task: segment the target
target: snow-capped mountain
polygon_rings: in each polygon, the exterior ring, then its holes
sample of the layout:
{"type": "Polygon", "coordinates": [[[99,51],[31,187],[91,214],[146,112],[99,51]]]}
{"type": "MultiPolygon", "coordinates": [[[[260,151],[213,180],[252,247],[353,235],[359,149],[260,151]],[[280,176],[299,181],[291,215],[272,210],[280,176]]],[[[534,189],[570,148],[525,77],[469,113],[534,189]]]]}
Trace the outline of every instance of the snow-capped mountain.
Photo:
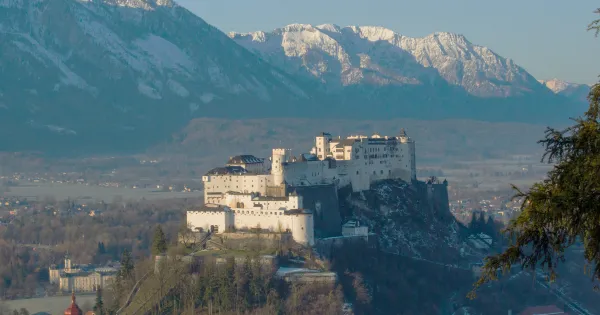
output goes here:
{"type": "Polygon", "coordinates": [[[223,33],[171,0],[0,0],[0,124],[9,136],[0,141],[0,150],[7,143],[23,142],[9,135],[22,137],[28,133],[36,139],[43,138],[43,133],[86,138],[82,135],[113,135],[112,141],[118,141],[128,134],[140,135],[161,134],[168,137],[170,132],[186,123],[192,116],[241,116],[258,113],[268,115],[275,106],[283,107],[308,102],[309,95],[288,75],[266,63],[232,41],[223,33]]]}
{"type": "Polygon", "coordinates": [[[272,63],[293,74],[300,74],[315,78],[333,88],[355,85],[374,85],[378,86],[397,85],[403,86],[432,84],[439,76],[451,85],[461,87],[472,95],[484,97],[502,97],[520,95],[537,91],[542,88],[535,78],[509,59],[503,58],[488,48],[472,44],[464,36],[445,32],[432,34],[422,38],[411,38],[382,27],[362,26],[341,27],[329,24],[316,26],[301,24],[292,24],[268,33],[260,31],[246,34],[230,33],[229,36],[240,44],[272,63]]]}
{"type": "Polygon", "coordinates": [[[591,88],[589,85],[566,82],[555,78],[550,80],[539,80],[539,82],[555,93],[575,100],[580,101],[586,102],[589,93],[591,88]]]}

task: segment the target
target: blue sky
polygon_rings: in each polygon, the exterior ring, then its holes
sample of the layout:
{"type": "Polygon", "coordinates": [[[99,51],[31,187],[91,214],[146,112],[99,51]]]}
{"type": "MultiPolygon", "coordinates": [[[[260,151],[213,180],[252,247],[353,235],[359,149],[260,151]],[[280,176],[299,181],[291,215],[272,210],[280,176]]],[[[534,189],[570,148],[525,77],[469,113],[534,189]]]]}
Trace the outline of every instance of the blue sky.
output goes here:
{"type": "Polygon", "coordinates": [[[586,28],[590,21],[600,17],[592,13],[600,4],[597,0],[509,0],[499,1],[477,0],[269,0],[175,0],[224,32],[234,31],[243,32],[262,30],[268,31],[291,23],[319,24],[330,23],[342,26],[353,25],[369,25],[384,26],[406,36],[419,37],[438,31],[445,31],[463,34],[474,44],[486,46],[503,56],[514,60],[538,79],[557,78],[571,82],[592,84],[597,82],[600,71],[600,37],[596,38],[586,28]]]}

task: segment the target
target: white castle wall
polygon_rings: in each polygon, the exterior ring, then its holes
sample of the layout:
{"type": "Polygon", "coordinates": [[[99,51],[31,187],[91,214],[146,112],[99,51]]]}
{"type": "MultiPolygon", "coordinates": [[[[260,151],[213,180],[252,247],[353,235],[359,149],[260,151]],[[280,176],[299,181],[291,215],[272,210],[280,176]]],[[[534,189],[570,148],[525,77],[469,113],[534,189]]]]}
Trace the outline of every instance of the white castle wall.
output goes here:
{"type": "Polygon", "coordinates": [[[312,214],[291,214],[286,216],[288,223],[291,227],[292,235],[295,241],[302,244],[307,244],[314,245],[314,219],[312,214]]]}
{"type": "Polygon", "coordinates": [[[203,177],[205,188],[205,201],[220,204],[225,202],[223,197],[226,192],[231,191],[247,193],[254,192],[263,195],[268,195],[267,187],[279,186],[285,181],[288,185],[297,186],[328,184],[334,183],[339,186],[352,185],[354,191],[368,190],[374,181],[399,178],[408,182],[416,178],[415,142],[404,135],[397,137],[383,137],[376,135],[371,137],[361,136],[352,136],[345,139],[333,139],[330,134],[325,133],[315,138],[315,146],[312,151],[318,156],[319,160],[301,160],[294,162],[290,161],[287,150],[280,148],[273,149],[271,160],[271,174],[249,175],[208,175],[203,177]],[[334,165],[330,165],[331,161],[327,159],[335,158],[334,165]]]}
{"type": "Polygon", "coordinates": [[[217,226],[220,233],[233,228],[238,229],[249,229],[259,227],[274,232],[280,232],[291,231],[295,241],[299,243],[313,245],[314,243],[314,225],[312,213],[299,213],[280,210],[238,209],[234,208],[223,211],[187,211],[187,221],[193,230],[199,227],[208,231],[211,226],[217,226]]]}
{"type": "Polygon", "coordinates": [[[282,210],[303,209],[302,199],[298,196],[294,195],[290,195],[286,197],[277,198],[267,197],[256,197],[251,194],[243,194],[231,193],[226,195],[225,200],[225,204],[231,208],[240,209],[253,209],[260,210],[265,209],[282,210]]]}
{"type": "Polygon", "coordinates": [[[333,178],[337,176],[337,170],[334,168],[329,168],[329,161],[305,161],[301,162],[287,163],[284,167],[284,176],[285,180],[289,185],[298,186],[325,184],[330,184],[333,182],[333,178]]]}
{"type": "Polygon", "coordinates": [[[222,195],[229,191],[233,191],[247,193],[255,192],[265,196],[267,192],[267,187],[272,185],[273,176],[269,174],[253,175],[246,175],[208,175],[203,177],[204,187],[204,197],[206,203],[211,203],[222,204],[222,195]]]}
{"type": "Polygon", "coordinates": [[[233,211],[229,210],[222,211],[187,211],[187,222],[192,230],[196,231],[198,227],[205,231],[209,231],[213,225],[217,228],[219,232],[223,232],[231,229],[235,227],[235,220],[233,211]]]}
{"type": "MultiPolygon", "coordinates": [[[[295,186],[337,183],[338,186],[344,186],[351,183],[355,192],[369,189],[372,183],[379,180],[399,178],[409,183],[416,175],[416,166],[414,160],[414,143],[407,138],[401,138],[383,144],[371,143],[366,139],[362,142],[356,142],[344,148],[340,157],[344,159],[334,161],[336,168],[329,168],[329,160],[307,161],[300,161],[284,164],[284,178],[287,183],[295,186]]],[[[322,151],[328,152],[319,141],[325,141],[328,137],[317,137],[317,143],[316,152],[319,153],[319,144],[322,151]]]]}

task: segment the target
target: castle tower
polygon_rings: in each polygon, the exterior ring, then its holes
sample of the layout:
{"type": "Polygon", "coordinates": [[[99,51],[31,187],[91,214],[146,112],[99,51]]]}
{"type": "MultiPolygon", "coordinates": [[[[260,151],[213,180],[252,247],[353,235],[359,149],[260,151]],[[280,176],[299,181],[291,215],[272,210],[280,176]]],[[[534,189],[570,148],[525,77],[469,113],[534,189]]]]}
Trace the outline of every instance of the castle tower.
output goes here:
{"type": "Polygon", "coordinates": [[[281,148],[274,148],[272,154],[272,162],[271,173],[273,176],[273,185],[278,186],[284,184],[284,171],[283,164],[286,160],[286,150],[281,148]]]}
{"type": "Polygon", "coordinates": [[[331,152],[329,144],[331,142],[332,138],[331,134],[323,132],[315,138],[315,147],[316,151],[315,153],[320,161],[326,158],[331,152]]]}
{"type": "Polygon", "coordinates": [[[414,140],[409,137],[406,133],[405,129],[403,127],[400,131],[400,134],[398,138],[400,142],[408,145],[408,154],[407,158],[409,159],[409,164],[411,176],[410,175],[412,181],[416,180],[416,173],[417,175],[416,166],[416,153],[415,144],[414,140]]]}
{"type": "Polygon", "coordinates": [[[69,255],[67,254],[64,259],[64,268],[65,272],[69,273],[72,269],[72,265],[71,260],[69,255]]]}
{"type": "Polygon", "coordinates": [[[83,315],[83,313],[80,307],[77,305],[74,291],[73,290],[71,297],[71,304],[64,312],[65,315],[83,315]]]}

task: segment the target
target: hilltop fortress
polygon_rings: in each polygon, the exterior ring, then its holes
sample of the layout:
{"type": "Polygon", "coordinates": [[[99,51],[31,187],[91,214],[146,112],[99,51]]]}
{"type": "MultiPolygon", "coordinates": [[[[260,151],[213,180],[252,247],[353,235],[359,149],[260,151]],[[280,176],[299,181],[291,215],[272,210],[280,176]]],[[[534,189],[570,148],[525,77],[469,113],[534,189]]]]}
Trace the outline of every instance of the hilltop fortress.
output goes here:
{"type": "MultiPolygon", "coordinates": [[[[315,221],[314,215],[318,216],[317,220],[323,220],[328,209],[324,209],[320,199],[301,193],[313,189],[329,189],[337,199],[337,190],[344,187],[351,187],[354,193],[370,189],[372,183],[386,179],[401,179],[407,182],[416,181],[415,142],[402,130],[398,136],[362,135],[334,138],[330,133],[321,133],[315,139],[315,145],[309,153],[291,156],[289,149],[274,148],[268,162],[252,155],[243,155],[231,157],[225,166],[212,169],[203,176],[205,206],[187,212],[187,222],[196,230],[208,230],[218,233],[235,230],[258,228],[278,232],[289,231],[297,242],[309,245],[314,245],[315,221]],[[305,199],[310,199],[310,205],[305,204],[305,199]]],[[[328,207],[337,207],[337,200],[335,205],[324,205],[328,207]]]]}

